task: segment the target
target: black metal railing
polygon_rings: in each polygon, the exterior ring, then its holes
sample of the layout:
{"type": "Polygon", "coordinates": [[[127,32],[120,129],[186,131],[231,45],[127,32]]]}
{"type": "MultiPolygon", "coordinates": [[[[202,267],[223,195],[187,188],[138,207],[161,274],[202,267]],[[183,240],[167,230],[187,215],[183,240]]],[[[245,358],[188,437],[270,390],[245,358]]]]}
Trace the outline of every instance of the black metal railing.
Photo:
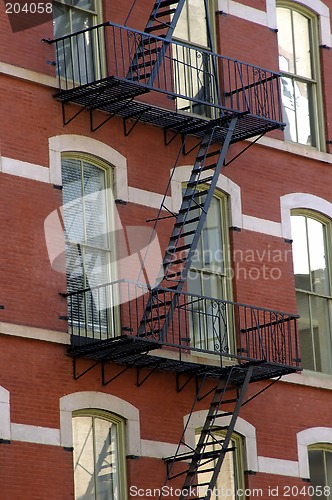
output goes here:
{"type": "MultiPolygon", "coordinates": [[[[239,111],[280,123],[282,122],[278,73],[233,59],[181,42],[168,40],[109,22],[103,24],[48,42],[55,45],[57,74],[59,78],[60,92],[66,92],[84,86],[94,85],[106,79],[112,79],[113,83],[126,82],[137,85],[137,95],[142,94],[141,90],[162,92],[173,99],[165,101],[166,105],[177,110],[186,110],[215,118],[221,116],[225,110],[239,111]]],[[[104,99],[102,89],[95,106],[104,99]]],[[[117,99],[125,99],[123,92],[117,99]]]]}
{"type": "Polygon", "coordinates": [[[66,294],[68,302],[68,329],[75,345],[83,345],[125,335],[143,338],[148,341],[157,343],[167,348],[174,348],[187,352],[200,352],[233,358],[242,361],[265,361],[297,368],[299,364],[297,321],[298,316],[286,313],[215,298],[161,288],[151,290],[146,285],[126,280],[120,280],[115,282],[66,294]],[[150,307],[150,315],[143,318],[143,312],[150,307]]]}

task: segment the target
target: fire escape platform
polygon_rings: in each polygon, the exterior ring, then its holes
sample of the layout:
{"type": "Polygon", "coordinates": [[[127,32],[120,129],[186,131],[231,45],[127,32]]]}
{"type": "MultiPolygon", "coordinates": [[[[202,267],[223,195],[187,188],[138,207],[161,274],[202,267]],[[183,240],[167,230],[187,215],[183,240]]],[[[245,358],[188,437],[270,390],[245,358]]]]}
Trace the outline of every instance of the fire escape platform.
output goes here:
{"type": "Polygon", "coordinates": [[[81,357],[102,362],[110,362],[131,367],[154,369],[180,374],[193,375],[197,377],[204,376],[217,379],[227,378],[231,367],[237,361],[237,369],[233,371],[232,382],[239,385],[243,382],[248,366],[253,366],[252,382],[273,378],[296,372],[300,368],[262,360],[242,361],[233,355],[231,364],[229,355],[213,355],[215,364],[200,363],[188,360],[189,349],[164,347],[162,342],[148,340],[129,335],[123,335],[78,346],[74,345],[67,350],[67,354],[74,358],[81,357]],[[158,356],[159,349],[163,350],[163,355],[158,356]],[[177,353],[178,359],[174,359],[174,353],[177,353]],[[221,362],[225,357],[225,365],[221,362]]]}
{"type": "Polygon", "coordinates": [[[149,93],[152,89],[145,88],[141,83],[132,81],[116,76],[110,76],[94,82],[66,90],[62,90],[55,94],[55,98],[65,104],[71,103],[82,106],[89,110],[98,110],[113,115],[120,115],[123,119],[143,122],[182,134],[202,137],[210,124],[220,126],[219,132],[215,136],[215,142],[223,143],[228,130],[229,121],[236,114],[238,119],[231,143],[233,143],[268,132],[272,130],[282,128],[283,124],[265,117],[253,114],[248,111],[243,112],[219,106],[213,110],[218,110],[219,118],[210,119],[204,116],[175,109],[168,109],[142,102],[143,101],[133,99],[138,96],[149,93]]]}

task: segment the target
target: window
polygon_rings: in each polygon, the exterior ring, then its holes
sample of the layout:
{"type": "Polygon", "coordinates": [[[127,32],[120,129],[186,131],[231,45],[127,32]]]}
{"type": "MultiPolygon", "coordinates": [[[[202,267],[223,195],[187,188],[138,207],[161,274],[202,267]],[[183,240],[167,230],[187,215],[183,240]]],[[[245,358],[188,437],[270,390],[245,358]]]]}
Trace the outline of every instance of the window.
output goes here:
{"type": "Polygon", "coordinates": [[[313,146],[322,149],[324,144],[322,139],[321,120],[321,94],[319,82],[319,59],[317,18],[300,6],[295,7],[292,1],[292,7],[280,1],[277,11],[278,38],[279,52],[279,67],[282,74],[281,84],[283,119],[286,124],[284,139],[306,145],[313,146]]]}
{"type": "Polygon", "coordinates": [[[101,411],[86,411],[82,410],[73,413],[73,440],[74,452],[73,456],[74,466],[75,500],[121,500],[126,499],[124,422],[119,416],[101,411]]]}
{"type": "Polygon", "coordinates": [[[293,259],[298,312],[300,316],[299,325],[300,345],[303,368],[326,373],[332,373],[331,313],[332,298],[331,294],[329,249],[330,245],[330,222],[319,215],[309,212],[299,212],[295,211],[291,217],[293,245],[293,259]]]}
{"type": "Polygon", "coordinates": [[[63,205],[63,214],[65,234],[67,290],[78,294],[72,296],[69,304],[69,321],[74,326],[92,331],[97,324],[99,333],[109,332],[109,323],[115,319],[110,312],[112,304],[112,288],[96,288],[91,291],[81,292],[88,287],[95,287],[112,281],[114,256],[114,242],[111,236],[111,232],[113,217],[109,186],[111,185],[111,171],[95,159],[77,155],[69,155],[62,158],[63,205]]]}
{"type": "MultiPolygon", "coordinates": [[[[229,248],[227,234],[227,198],[223,196],[214,196],[211,203],[197,248],[193,258],[187,281],[188,291],[199,296],[209,297],[198,300],[192,309],[192,319],[195,347],[207,350],[228,352],[232,349],[230,336],[229,313],[225,304],[214,301],[208,298],[225,299],[230,296],[229,261],[228,254],[229,248]]],[[[194,222],[192,227],[188,227],[188,231],[194,229],[194,222]]],[[[199,199],[198,203],[204,203],[199,199]]]]}
{"type": "MultiPolygon", "coordinates": [[[[94,45],[97,49],[99,45],[95,35],[88,32],[65,40],[58,47],[57,59],[58,61],[58,75],[66,79],[75,81],[82,85],[97,79],[96,70],[99,64],[96,65],[94,59],[94,45]]],[[[96,25],[100,22],[100,9],[99,0],[53,0],[53,7],[54,29],[54,37],[58,38],[81,31],[96,25]]]]}
{"type": "Polygon", "coordinates": [[[217,91],[216,72],[215,62],[210,55],[205,51],[211,51],[213,47],[214,33],[214,20],[211,19],[211,13],[214,12],[212,7],[213,3],[208,0],[186,0],[186,1],[174,31],[174,38],[186,42],[186,46],[174,46],[174,75],[176,92],[181,95],[189,97],[194,100],[189,100],[181,97],[177,99],[177,105],[178,109],[198,114],[210,116],[212,110],[203,103],[213,103],[217,91]]]}
{"type": "MultiPolygon", "coordinates": [[[[234,433],[230,442],[229,447],[233,450],[226,453],[216,484],[215,489],[211,496],[211,500],[245,500],[244,473],[244,448],[242,436],[234,433]]],[[[199,483],[209,483],[213,473],[214,466],[217,461],[217,457],[212,459],[205,459],[204,463],[200,469],[199,479],[199,483]],[[205,470],[208,472],[203,472],[205,470]]],[[[225,435],[226,431],[217,431],[210,438],[210,444],[208,444],[205,450],[207,452],[220,451],[222,441],[225,435]]],[[[205,492],[203,485],[202,487],[203,491],[199,491],[199,496],[202,498],[205,492]]],[[[196,443],[199,438],[199,434],[196,434],[196,443]]]]}
{"type": "Polygon", "coordinates": [[[317,499],[332,500],[332,449],[331,445],[323,445],[314,445],[310,446],[308,451],[310,475],[310,486],[312,486],[315,493],[310,498],[317,499]]]}

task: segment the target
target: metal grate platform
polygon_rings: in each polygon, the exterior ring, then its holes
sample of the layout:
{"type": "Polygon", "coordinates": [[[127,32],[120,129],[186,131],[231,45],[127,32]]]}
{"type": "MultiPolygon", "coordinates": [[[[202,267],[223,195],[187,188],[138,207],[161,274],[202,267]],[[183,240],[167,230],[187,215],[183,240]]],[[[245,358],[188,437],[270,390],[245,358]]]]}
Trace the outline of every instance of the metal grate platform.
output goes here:
{"type": "Polygon", "coordinates": [[[141,368],[151,368],[174,373],[199,376],[207,376],[210,378],[227,378],[231,367],[233,366],[232,375],[232,382],[236,385],[241,385],[244,379],[249,366],[253,366],[252,382],[263,380],[296,372],[296,368],[286,365],[275,363],[261,361],[257,362],[256,361],[239,364],[235,370],[233,365],[221,366],[192,362],[181,359],[174,359],[162,356],[158,357],[158,354],[148,354],[150,351],[157,350],[163,347],[162,343],[145,339],[141,339],[128,335],[122,335],[122,336],[78,346],[78,347],[73,346],[67,350],[67,354],[75,358],[81,357],[104,362],[109,361],[123,365],[141,368]]]}
{"type": "Polygon", "coordinates": [[[112,76],[92,83],[66,90],[62,90],[54,95],[56,99],[64,103],[71,103],[80,105],[92,110],[99,110],[112,115],[116,114],[126,119],[132,119],[178,132],[182,134],[187,134],[199,137],[203,136],[207,126],[213,121],[220,126],[219,132],[215,137],[215,142],[223,142],[227,133],[229,122],[232,116],[238,115],[238,119],[231,143],[233,143],[271,131],[281,127],[280,123],[269,119],[263,116],[253,115],[248,112],[240,112],[222,107],[218,108],[220,112],[220,118],[212,120],[202,116],[190,114],[182,111],[167,109],[134,100],[134,97],[150,92],[149,90],[134,82],[129,82],[124,79],[112,76]]]}

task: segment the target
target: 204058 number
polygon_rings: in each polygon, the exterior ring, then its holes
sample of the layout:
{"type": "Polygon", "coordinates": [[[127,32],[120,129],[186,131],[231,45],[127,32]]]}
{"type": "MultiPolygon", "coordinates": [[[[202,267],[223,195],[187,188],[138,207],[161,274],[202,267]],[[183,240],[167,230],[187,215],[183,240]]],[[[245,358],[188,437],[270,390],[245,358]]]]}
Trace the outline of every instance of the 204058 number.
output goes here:
{"type": "Polygon", "coordinates": [[[283,493],[283,497],[289,497],[296,498],[300,496],[321,497],[326,498],[326,496],[330,496],[331,490],[330,486],[316,486],[311,485],[307,486],[300,487],[294,486],[284,486],[283,493]]]}
{"type": "Polygon", "coordinates": [[[31,3],[27,2],[23,4],[16,2],[15,3],[7,2],[5,5],[6,11],[5,9],[6,14],[41,14],[45,13],[50,14],[52,13],[52,2],[44,3],[46,2],[40,2],[36,3],[32,2],[31,3]]]}

